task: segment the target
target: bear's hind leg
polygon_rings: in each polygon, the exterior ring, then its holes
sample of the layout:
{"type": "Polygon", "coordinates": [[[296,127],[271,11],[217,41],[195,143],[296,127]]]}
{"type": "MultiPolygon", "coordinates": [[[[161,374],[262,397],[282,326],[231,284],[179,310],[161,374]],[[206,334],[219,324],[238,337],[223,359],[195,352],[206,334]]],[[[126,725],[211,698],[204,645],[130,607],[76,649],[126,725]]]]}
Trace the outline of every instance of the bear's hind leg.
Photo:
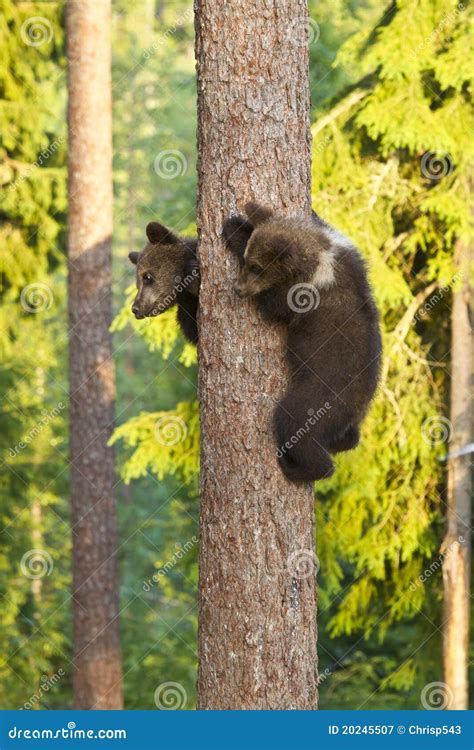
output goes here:
{"type": "Polygon", "coordinates": [[[334,472],[334,466],[328,453],[323,449],[319,449],[318,451],[314,451],[311,457],[311,462],[307,464],[300,463],[293,459],[292,455],[282,454],[278,459],[281,468],[286,477],[292,481],[303,481],[310,482],[329,478],[334,472]]]}
{"type": "Polygon", "coordinates": [[[360,438],[359,428],[355,425],[351,424],[342,432],[331,440],[325,440],[325,446],[330,453],[335,453],[347,451],[354,449],[358,445],[360,438]]]}
{"type": "Polygon", "coordinates": [[[273,417],[274,421],[274,431],[276,442],[278,448],[277,453],[281,469],[288,479],[295,481],[316,481],[330,477],[334,472],[334,466],[327,449],[316,429],[317,426],[308,424],[308,411],[299,404],[299,397],[291,389],[276,406],[273,417]]]}

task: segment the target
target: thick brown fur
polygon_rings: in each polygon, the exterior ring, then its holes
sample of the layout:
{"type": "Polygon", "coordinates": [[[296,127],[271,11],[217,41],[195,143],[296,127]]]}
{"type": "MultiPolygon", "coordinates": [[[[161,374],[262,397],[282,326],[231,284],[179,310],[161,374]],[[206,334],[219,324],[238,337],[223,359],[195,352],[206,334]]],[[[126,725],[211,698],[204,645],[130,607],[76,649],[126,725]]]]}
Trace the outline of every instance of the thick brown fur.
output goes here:
{"type": "Polygon", "coordinates": [[[129,254],[130,261],[136,265],[136,279],[138,292],[132,306],[132,311],[137,319],[157,316],[174,305],[178,304],[178,321],[185,337],[195,344],[198,338],[197,317],[199,286],[200,280],[196,253],[197,247],[197,240],[181,237],[157,222],[151,222],[146,229],[148,241],[142,252],[133,252],[129,254]]]}
{"type": "Polygon", "coordinates": [[[241,216],[232,217],[225,222],[223,232],[227,247],[238,257],[240,270],[235,290],[240,297],[254,297],[264,317],[288,325],[288,343],[287,354],[291,377],[287,392],[275,409],[274,422],[278,458],[284,474],[293,481],[315,481],[331,476],[335,469],[330,454],[355,448],[359,441],[359,428],[377,388],[381,355],[381,342],[378,314],[368,282],[364,261],[352,243],[317,216],[291,218],[278,216],[270,209],[254,202],[246,205],[247,219],[241,216]]]}

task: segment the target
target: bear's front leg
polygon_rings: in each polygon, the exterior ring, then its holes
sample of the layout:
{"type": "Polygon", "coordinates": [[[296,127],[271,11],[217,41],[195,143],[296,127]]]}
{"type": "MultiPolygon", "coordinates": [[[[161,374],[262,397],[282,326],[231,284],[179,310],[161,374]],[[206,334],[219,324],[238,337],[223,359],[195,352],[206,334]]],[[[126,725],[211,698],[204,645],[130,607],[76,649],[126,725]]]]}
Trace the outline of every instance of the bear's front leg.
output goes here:
{"type": "Polygon", "coordinates": [[[184,276],[183,283],[185,288],[188,293],[197,298],[199,294],[200,280],[200,276],[199,263],[197,257],[193,256],[186,261],[184,268],[184,276]]]}
{"type": "Polygon", "coordinates": [[[226,247],[238,258],[240,267],[244,265],[244,254],[248,242],[254,229],[253,225],[241,216],[235,216],[225,220],[223,227],[223,237],[226,247]]]}
{"type": "Polygon", "coordinates": [[[178,303],[178,322],[185,337],[193,344],[197,344],[198,340],[198,333],[197,318],[199,297],[189,292],[185,292],[180,295],[178,303]]]}
{"type": "Polygon", "coordinates": [[[290,291],[287,284],[275,286],[259,294],[256,298],[259,309],[263,317],[270,322],[276,322],[289,324],[295,316],[294,310],[289,306],[288,299],[290,291]]]}

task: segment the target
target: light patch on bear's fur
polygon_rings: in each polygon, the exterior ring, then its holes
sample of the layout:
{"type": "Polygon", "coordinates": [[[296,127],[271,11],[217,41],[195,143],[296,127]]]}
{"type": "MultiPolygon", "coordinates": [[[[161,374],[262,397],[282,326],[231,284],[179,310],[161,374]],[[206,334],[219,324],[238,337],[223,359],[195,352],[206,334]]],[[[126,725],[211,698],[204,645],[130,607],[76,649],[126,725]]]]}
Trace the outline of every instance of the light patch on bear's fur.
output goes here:
{"type": "Polygon", "coordinates": [[[328,288],[335,283],[335,269],[339,250],[348,250],[352,247],[352,243],[342,234],[338,231],[332,228],[328,228],[325,232],[331,243],[330,249],[321,249],[317,268],[310,282],[316,287],[322,289],[328,288]]]}
{"type": "Polygon", "coordinates": [[[318,263],[316,270],[311,279],[311,284],[316,287],[322,289],[330,288],[335,282],[335,267],[337,251],[337,247],[332,247],[329,249],[321,250],[319,254],[318,263]]]}
{"type": "Polygon", "coordinates": [[[337,230],[331,227],[325,230],[327,235],[334,245],[341,247],[350,247],[352,244],[347,237],[337,230]]]}

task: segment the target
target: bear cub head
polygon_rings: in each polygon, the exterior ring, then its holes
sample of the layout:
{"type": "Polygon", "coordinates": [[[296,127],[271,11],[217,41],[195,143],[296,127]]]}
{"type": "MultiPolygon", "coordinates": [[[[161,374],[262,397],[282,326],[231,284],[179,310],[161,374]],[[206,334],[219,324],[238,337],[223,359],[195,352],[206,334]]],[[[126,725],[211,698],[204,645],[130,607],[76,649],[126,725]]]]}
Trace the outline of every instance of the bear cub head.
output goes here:
{"type": "Polygon", "coordinates": [[[247,243],[241,264],[238,279],[234,288],[239,297],[253,297],[276,287],[310,281],[316,286],[322,288],[330,286],[334,283],[334,248],[326,226],[312,218],[300,217],[293,218],[280,216],[271,209],[254,202],[245,205],[245,212],[253,229],[247,243]]]}
{"type": "Polygon", "coordinates": [[[196,240],[181,237],[157,221],[147,224],[146,233],[148,241],[142,252],[130,252],[129,259],[136,267],[137,294],[132,306],[132,311],[137,319],[148,317],[155,317],[179,302],[184,293],[197,297],[199,286],[199,275],[196,257],[196,240]]]}

